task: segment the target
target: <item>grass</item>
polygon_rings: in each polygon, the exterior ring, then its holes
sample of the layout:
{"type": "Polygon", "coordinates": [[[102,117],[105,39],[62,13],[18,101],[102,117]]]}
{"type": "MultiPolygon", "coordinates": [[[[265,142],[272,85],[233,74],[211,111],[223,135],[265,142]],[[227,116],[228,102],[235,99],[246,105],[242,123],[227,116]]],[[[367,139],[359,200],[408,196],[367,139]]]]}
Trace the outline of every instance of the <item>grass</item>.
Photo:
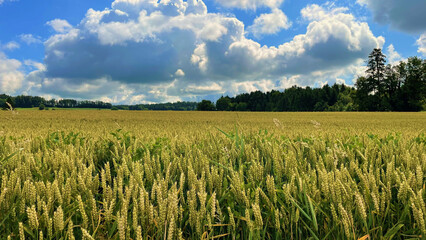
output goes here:
{"type": "Polygon", "coordinates": [[[36,114],[30,111],[20,111],[16,114],[1,111],[0,120],[0,239],[41,239],[125,239],[306,239],[420,239],[425,236],[425,213],[426,140],[424,127],[426,113],[243,113],[88,111],[41,111],[36,114]]]}

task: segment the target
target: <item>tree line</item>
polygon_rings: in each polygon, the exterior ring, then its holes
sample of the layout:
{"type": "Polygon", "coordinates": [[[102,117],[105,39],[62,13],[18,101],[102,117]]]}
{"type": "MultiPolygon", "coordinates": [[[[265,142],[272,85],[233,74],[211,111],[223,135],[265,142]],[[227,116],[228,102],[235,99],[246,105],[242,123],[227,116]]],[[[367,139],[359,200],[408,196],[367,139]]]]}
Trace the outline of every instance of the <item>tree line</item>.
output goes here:
{"type": "Polygon", "coordinates": [[[122,105],[114,106],[115,109],[120,110],[143,110],[164,111],[193,111],[197,109],[197,103],[195,102],[177,102],[173,103],[164,103],[148,104],[128,105],[122,105]]]}
{"type": "Polygon", "coordinates": [[[55,99],[47,100],[42,97],[36,96],[26,96],[22,95],[13,97],[5,94],[0,94],[0,109],[9,109],[9,104],[14,108],[31,108],[38,107],[41,111],[50,108],[94,108],[101,109],[124,110],[143,110],[168,111],[166,110],[175,111],[193,111],[197,109],[197,102],[183,102],[169,103],[149,104],[127,105],[118,105],[114,106],[110,103],[99,101],[90,101],[86,100],[80,101],[72,99],[63,99],[57,100],[55,99]]]}
{"type": "Polygon", "coordinates": [[[368,57],[366,74],[357,78],[354,88],[343,84],[325,85],[320,88],[300,87],[294,86],[281,92],[274,90],[265,93],[260,91],[240,94],[234,97],[223,96],[214,103],[208,100],[202,100],[197,106],[197,110],[204,111],[316,111],[419,111],[426,110],[426,61],[416,57],[411,57],[406,61],[402,61],[395,65],[390,64],[386,65],[386,56],[382,53],[381,49],[374,49],[368,57]]]}
{"type": "Polygon", "coordinates": [[[227,96],[219,98],[214,105],[211,101],[205,100],[201,101],[197,106],[197,110],[212,111],[275,111],[279,112],[286,111],[355,111],[356,109],[353,97],[355,94],[355,88],[340,84],[336,84],[332,86],[325,85],[321,88],[312,88],[308,87],[304,88],[295,86],[289,88],[282,92],[274,90],[264,93],[260,91],[245,93],[232,97],[227,96]]]}
{"type": "Polygon", "coordinates": [[[63,99],[57,100],[55,99],[47,100],[42,97],[36,96],[26,96],[22,95],[13,97],[5,94],[0,94],[0,106],[4,109],[10,108],[8,104],[14,108],[29,108],[38,107],[42,110],[50,107],[51,108],[87,108],[108,109],[112,109],[112,104],[100,101],[91,101],[87,100],[79,101],[72,99],[63,99]]]}

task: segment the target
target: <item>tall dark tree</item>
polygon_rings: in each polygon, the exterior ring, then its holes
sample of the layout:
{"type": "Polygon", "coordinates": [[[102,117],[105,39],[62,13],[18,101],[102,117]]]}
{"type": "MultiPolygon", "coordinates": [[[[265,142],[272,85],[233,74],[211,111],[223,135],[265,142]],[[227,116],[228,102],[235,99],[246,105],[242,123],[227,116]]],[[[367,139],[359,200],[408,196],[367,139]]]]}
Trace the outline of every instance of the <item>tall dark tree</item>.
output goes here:
{"type": "Polygon", "coordinates": [[[381,49],[380,48],[376,48],[369,54],[368,59],[367,65],[368,69],[366,71],[367,75],[367,79],[370,81],[369,85],[371,85],[373,93],[374,94],[378,93],[379,95],[382,94],[383,88],[383,82],[385,71],[386,56],[383,54],[381,49]]]}
{"type": "Polygon", "coordinates": [[[386,68],[385,64],[386,62],[386,56],[382,52],[380,48],[376,48],[368,55],[367,67],[367,71],[366,69],[367,76],[358,78],[355,85],[357,89],[357,99],[356,101],[361,111],[374,111],[383,110],[387,104],[383,104],[382,98],[384,97],[385,89],[385,81],[384,83],[386,68]]]}

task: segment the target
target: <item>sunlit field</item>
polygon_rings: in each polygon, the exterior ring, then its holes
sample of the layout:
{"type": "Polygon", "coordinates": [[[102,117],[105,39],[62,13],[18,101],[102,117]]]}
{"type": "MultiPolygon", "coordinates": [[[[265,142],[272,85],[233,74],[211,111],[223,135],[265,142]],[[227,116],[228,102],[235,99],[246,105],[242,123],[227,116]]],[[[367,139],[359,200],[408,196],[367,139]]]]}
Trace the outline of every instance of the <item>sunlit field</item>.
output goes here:
{"type": "Polygon", "coordinates": [[[0,111],[0,239],[233,239],[368,239],[420,239],[426,235],[425,181],[426,173],[426,113],[279,113],[110,111],[86,110],[65,111],[61,110],[50,111],[0,111]]]}

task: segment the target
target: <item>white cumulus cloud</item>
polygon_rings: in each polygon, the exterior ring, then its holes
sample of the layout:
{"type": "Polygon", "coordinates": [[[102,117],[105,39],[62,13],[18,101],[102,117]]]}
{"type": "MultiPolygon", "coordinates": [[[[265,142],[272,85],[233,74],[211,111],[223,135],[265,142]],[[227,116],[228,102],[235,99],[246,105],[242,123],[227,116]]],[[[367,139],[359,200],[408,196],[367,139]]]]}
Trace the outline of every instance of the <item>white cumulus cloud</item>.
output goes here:
{"type": "Polygon", "coordinates": [[[392,65],[397,63],[403,60],[403,59],[400,54],[396,51],[394,46],[392,45],[394,44],[390,44],[387,49],[387,62],[392,65]]]}
{"type": "Polygon", "coordinates": [[[248,28],[248,31],[254,35],[257,39],[263,35],[275,34],[281,31],[281,30],[290,28],[291,24],[287,17],[280,9],[276,8],[274,8],[271,13],[263,14],[262,14],[255,19],[253,25],[248,28]]]}
{"type": "MultiPolygon", "coordinates": [[[[344,8],[328,8],[317,5],[308,5],[301,13],[304,20],[309,22],[305,33],[295,36],[292,40],[277,46],[262,46],[258,42],[246,38],[246,29],[243,23],[235,17],[214,13],[208,13],[205,4],[200,0],[151,1],[147,0],[116,0],[111,7],[100,11],[89,9],[84,19],[68,31],[56,33],[45,42],[45,62],[39,69],[27,76],[29,84],[28,92],[41,95],[46,94],[64,97],[75,97],[91,99],[110,99],[113,103],[144,102],[158,102],[196,99],[201,96],[255,89],[268,90],[290,85],[314,85],[316,80],[324,82],[345,78],[356,72],[362,62],[373,48],[384,46],[384,38],[374,36],[367,23],[359,21],[344,8]]],[[[270,26],[261,31],[272,33],[278,28],[270,26]]],[[[258,21],[267,26],[269,20],[258,21]]]]}
{"type": "Polygon", "coordinates": [[[262,7],[276,8],[280,6],[283,2],[285,0],[217,0],[215,1],[223,6],[230,8],[253,9],[255,10],[256,9],[262,7]]]}
{"type": "Polygon", "coordinates": [[[416,43],[418,46],[418,53],[422,54],[425,58],[426,56],[426,33],[422,34],[416,42],[416,43]]]}
{"type": "Polygon", "coordinates": [[[63,33],[69,31],[71,28],[72,30],[72,25],[65,20],[61,19],[53,19],[55,20],[48,21],[46,24],[52,27],[56,32],[63,33]]]}
{"type": "Polygon", "coordinates": [[[9,42],[3,45],[0,45],[1,47],[1,49],[8,50],[12,50],[20,48],[20,47],[19,43],[15,42],[16,41],[12,41],[10,42],[9,42]]]}
{"type": "Polygon", "coordinates": [[[42,41],[40,37],[39,36],[35,36],[31,34],[22,34],[19,36],[21,41],[29,45],[31,44],[35,44],[42,43],[42,41]]]}
{"type": "Polygon", "coordinates": [[[175,74],[176,77],[184,77],[185,75],[184,71],[182,69],[178,69],[175,74]]]}
{"type": "Polygon", "coordinates": [[[17,90],[21,88],[24,80],[25,76],[21,71],[20,69],[22,65],[23,64],[19,61],[15,59],[9,59],[4,53],[0,52],[0,92],[3,93],[10,94],[14,94],[17,90]]]}

